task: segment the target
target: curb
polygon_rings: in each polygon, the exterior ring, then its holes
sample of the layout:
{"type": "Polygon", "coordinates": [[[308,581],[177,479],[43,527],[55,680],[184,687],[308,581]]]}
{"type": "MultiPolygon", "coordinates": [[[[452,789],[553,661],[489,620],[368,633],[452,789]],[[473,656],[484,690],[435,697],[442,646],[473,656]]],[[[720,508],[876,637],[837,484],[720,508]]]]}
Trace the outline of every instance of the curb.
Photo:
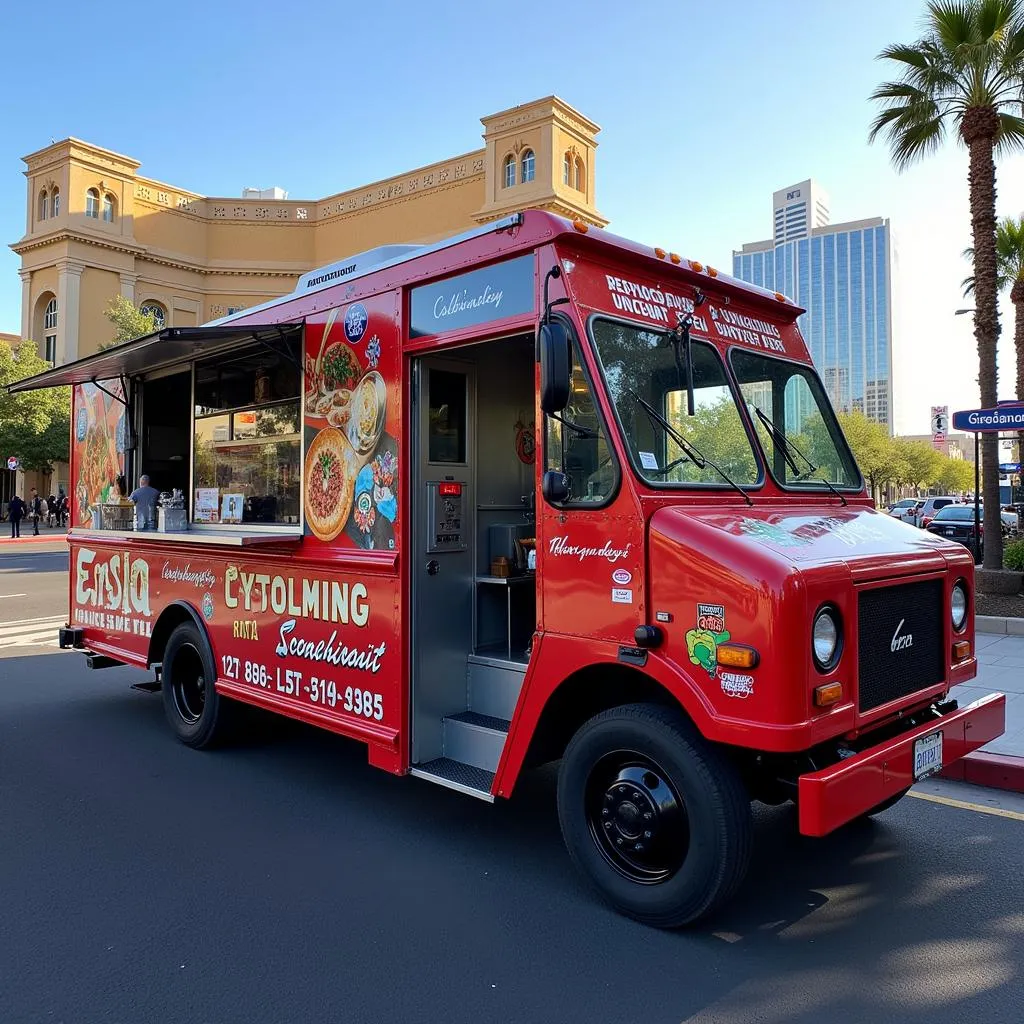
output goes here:
{"type": "Polygon", "coordinates": [[[0,548],[12,548],[42,544],[47,544],[66,543],[67,539],[67,534],[62,533],[53,535],[41,535],[37,537],[33,535],[24,535],[18,538],[0,537],[0,548]]]}
{"type": "Polygon", "coordinates": [[[940,772],[939,777],[986,787],[1020,793],[1024,793],[1024,757],[981,752],[974,752],[940,772]]]}
{"type": "Polygon", "coordinates": [[[975,615],[975,632],[980,633],[1003,635],[1013,635],[1024,636],[1024,618],[975,615]]]}

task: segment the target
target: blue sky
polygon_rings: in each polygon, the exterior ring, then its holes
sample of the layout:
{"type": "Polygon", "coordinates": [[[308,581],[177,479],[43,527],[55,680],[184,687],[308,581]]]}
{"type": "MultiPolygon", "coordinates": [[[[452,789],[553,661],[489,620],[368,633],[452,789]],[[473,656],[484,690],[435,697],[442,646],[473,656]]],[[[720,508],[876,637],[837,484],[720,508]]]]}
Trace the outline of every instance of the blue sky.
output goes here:
{"type": "MultiPolygon", "coordinates": [[[[26,219],[22,155],[72,134],[141,160],[141,173],[206,194],[234,196],[245,186],[283,186],[293,199],[320,197],[481,146],[479,117],[555,92],[602,126],[597,161],[597,204],[616,232],[730,269],[732,248],[770,235],[772,191],[811,176],[829,191],[833,222],[877,215],[890,217],[901,256],[894,361],[898,431],[925,432],[931,403],[963,408],[976,402],[976,365],[969,317],[953,317],[964,267],[958,253],[969,242],[965,153],[954,146],[903,176],[892,171],[883,145],[867,146],[871,90],[887,72],[873,57],[886,43],[917,38],[923,4],[916,0],[862,0],[858,3],[660,0],[470,3],[393,1],[389,4],[188,0],[161,7],[111,0],[101,6],[49,0],[44,29],[37,6],[22,3],[5,12],[0,57],[0,232],[6,244],[21,237],[26,219]]],[[[19,330],[21,290],[17,257],[6,248],[0,254],[0,330],[19,330]]],[[[1000,167],[1000,213],[1018,215],[1024,207],[1024,160],[1015,157],[1000,167]]],[[[1007,310],[1000,362],[1006,398],[1012,386],[1012,311],[1007,310]]]]}

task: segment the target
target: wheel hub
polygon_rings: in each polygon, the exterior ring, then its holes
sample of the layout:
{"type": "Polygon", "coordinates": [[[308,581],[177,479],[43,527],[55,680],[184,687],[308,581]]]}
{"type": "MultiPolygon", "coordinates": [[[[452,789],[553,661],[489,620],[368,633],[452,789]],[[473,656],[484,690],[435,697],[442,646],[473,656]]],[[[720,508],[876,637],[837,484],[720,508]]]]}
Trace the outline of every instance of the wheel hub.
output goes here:
{"type": "Polygon", "coordinates": [[[605,857],[619,873],[637,882],[648,883],[663,881],[677,870],[685,858],[689,843],[687,822],[684,806],[664,773],[641,755],[628,756],[626,751],[602,759],[593,769],[590,779],[588,803],[592,834],[605,857]]]}

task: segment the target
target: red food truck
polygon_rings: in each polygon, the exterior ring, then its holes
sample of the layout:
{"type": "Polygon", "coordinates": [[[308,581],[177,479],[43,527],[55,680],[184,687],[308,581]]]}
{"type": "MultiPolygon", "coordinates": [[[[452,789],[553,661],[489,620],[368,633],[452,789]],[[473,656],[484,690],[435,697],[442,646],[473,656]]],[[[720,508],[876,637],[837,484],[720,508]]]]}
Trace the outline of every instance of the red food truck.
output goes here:
{"type": "Polygon", "coordinates": [[[202,327],[170,327],[18,383],[13,389],[73,385],[69,618],[59,643],[85,652],[91,665],[154,667],[169,722],[184,744],[204,748],[222,738],[243,702],[363,741],[372,764],[490,801],[511,795],[524,769],[560,759],[556,805],[566,845],[579,869],[618,910],[655,926],[678,926],[704,917],[737,890],[752,852],[751,801],[796,803],[800,832],[815,837],[893,805],[916,782],[1002,734],[1006,698],[996,693],[960,709],[948,690],[975,676],[973,563],[965,548],[876,512],[797,327],[802,310],[785,298],[676,255],[532,210],[429,246],[386,246],[304,274],[292,294],[202,327]],[[163,496],[154,514],[111,497],[144,472],[163,496]]]}

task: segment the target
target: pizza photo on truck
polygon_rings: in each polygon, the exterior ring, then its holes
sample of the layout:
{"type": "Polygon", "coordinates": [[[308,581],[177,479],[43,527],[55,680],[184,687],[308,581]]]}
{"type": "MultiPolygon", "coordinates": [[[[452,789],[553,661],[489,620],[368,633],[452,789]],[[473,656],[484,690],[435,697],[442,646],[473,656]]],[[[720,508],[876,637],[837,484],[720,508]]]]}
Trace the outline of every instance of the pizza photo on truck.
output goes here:
{"type": "Polygon", "coordinates": [[[69,610],[58,640],[96,669],[123,664],[151,671],[172,734],[191,748],[213,747],[231,735],[246,704],[364,743],[371,766],[490,802],[513,797],[524,771],[557,762],[557,817],[570,858],[596,893],[622,914],[662,929],[699,923],[736,896],[757,846],[751,805],[793,803],[799,834],[816,838],[888,809],[921,781],[1003,734],[1006,696],[995,692],[961,707],[949,691],[976,676],[973,557],[963,546],[876,511],[797,324],[802,310],[784,295],[741,282],[707,265],[539,210],[527,210],[428,245],[388,245],[303,274],[290,294],[198,327],[169,327],[13,384],[9,390],[73,387],[69,610]],[[147,474],[162,496],[154,525],[137,531],[131,518],[101,515],[115,479],[147,474]]]}

